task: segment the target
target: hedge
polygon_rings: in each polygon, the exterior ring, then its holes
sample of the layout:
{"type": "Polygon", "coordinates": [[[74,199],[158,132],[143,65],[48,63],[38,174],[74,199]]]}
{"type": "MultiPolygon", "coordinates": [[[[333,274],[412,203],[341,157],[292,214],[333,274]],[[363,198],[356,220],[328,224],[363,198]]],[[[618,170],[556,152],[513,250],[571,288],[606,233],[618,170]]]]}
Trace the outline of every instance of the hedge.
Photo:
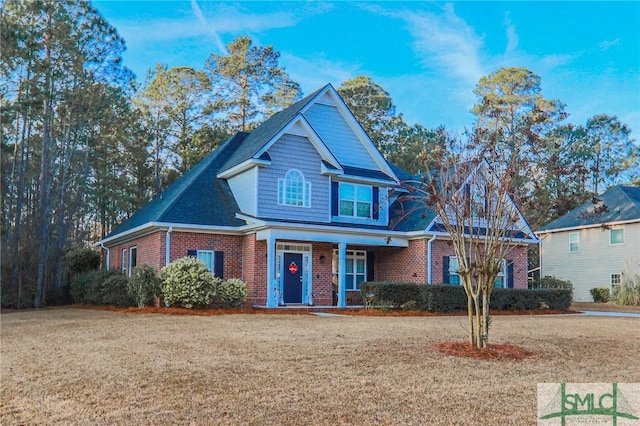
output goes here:
{"type": "MultiPolygon", "coordinates": [[[[361,285],[361,291],[364,299],[368,305],[398,308],[409,306],[418,310],[434,312],[442,312],[463,311],[467,310],[467,298],[463,287],[455,285],[431,285],[408,283],[366,282],[361,285]]],[[[489,308],[496,310],[569,309],[572,299],[572,291],[568,289],[554,289],[493,289],[489,308]]]]}

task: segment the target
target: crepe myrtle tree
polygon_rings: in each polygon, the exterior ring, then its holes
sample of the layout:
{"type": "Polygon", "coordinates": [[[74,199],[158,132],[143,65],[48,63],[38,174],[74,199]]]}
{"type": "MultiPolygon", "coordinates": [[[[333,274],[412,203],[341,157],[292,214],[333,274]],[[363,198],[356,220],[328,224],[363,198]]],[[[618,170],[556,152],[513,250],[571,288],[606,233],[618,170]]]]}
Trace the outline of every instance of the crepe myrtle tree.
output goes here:
{"type": "MultiPolygon", "coordinates": [[[[452,146],[450,150],[434,150],[429,155],[430,164],[440,164],[435,168],[428,169],[412,182],[407,182],[408,190],[406,197],[414,198],[412,204],[418,208],[428,207],[437,213],[438,226],[449,234],[458,264],[457,273],[467,296],[468,320],[468,336],[470,344],[481,348],[488,347],[490,321],[489,304],[493,288],[509,252],[529,238],[534,238],[528,225],[517,207],[518,197],[509,191],[516,167],[513,161],[505,166],[502,158],[500,168],[491,167],[498,155],[497,151],[484,149],[472,141],[464,146],[452,146]]],[[[451,145],[460,145],[460,142],[452,141],[451,145]]]]}

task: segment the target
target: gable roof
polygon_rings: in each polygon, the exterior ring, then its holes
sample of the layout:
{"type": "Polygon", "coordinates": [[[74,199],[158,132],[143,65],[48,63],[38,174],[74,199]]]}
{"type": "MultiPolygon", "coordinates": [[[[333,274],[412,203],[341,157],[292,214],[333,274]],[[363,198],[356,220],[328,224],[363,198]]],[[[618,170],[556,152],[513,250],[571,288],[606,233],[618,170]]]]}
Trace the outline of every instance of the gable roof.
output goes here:
{"type": "Polygon", "coordinates": [[[255,129],[243,140],[241,145],[238,150],[219,167],[220,172],[230,169],[252,158],[258,152],[289,123],[293,120],[308,103],[328,86],[324,86],[283,110],[276,113],[269,118],[255,129]]]}
{"type": "Polygon", "coordinates": [[[577,228],[608,223],[640,220],[640,187],[618,185],[610,188],[602,194],[576,208],[559,218],[542,227],[539,231],[550,231],[569,228],[577,228]],[[595,207],[603,204],[607,207],[606,211],[596,214],[594,210],[595,207]],[[597,201],[595,205],[593,201],[597,201]]]}
{"type": "Polygon", "coordinates": [[[216,178],[220,165],[227,161],[242,144],[243,140],[247,137],[247,133],[237,133],[170,185],[166,189],[108,234],[103,240],[151,222],[174,223],[194,225],[225,226],[243,226],[244,222],[236,218],[235,214],[240,211],[226,181],[216,178]]]}

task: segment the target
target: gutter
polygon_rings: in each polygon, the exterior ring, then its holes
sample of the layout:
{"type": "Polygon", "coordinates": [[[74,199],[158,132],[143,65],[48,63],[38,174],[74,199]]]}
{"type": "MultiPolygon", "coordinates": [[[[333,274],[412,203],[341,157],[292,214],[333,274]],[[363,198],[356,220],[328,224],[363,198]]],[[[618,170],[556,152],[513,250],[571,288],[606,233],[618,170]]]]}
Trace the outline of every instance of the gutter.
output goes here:
{"type": "Polygon", "coordinates": [[[106,251],[106,255],[105,268],[106,269],[108,270],[110,267],[110,249],[107,247],[102,243],[100,243],[100,247],[104,250],[106,251]]]}
{"type": "Polygon", "coordinates": [[[428,271],[427,282],[430,286],[432,283],[432,242],[436,240],[437,236],[435,233],[428,241],[427,243],[428,251],[428,271]]]}
{"type": "Polygon", "coordinates": [[[171,241],[171,233],[173,230],[173,226],[169,226],[165,236],[165,266],[169,264],[170,263],[171,241]]]}

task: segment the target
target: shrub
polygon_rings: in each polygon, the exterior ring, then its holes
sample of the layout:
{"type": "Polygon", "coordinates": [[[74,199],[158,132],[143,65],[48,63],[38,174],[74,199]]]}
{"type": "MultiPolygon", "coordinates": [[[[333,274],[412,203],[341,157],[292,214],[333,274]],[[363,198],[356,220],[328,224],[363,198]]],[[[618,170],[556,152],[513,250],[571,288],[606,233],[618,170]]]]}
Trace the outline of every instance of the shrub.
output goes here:
{"type": "Polygon", "coordinates": [[[128,280],[125,274],[117,270],[111,270],[116,272],[112,272],[103,282],[101,288],[101,298],[99,303],[105,305],[112,305],[121,307],[125,307],[134,305],[134,299],[127,293],[128,280]]]}
{"type": "Polygon", "coordinates": [[[467,299],[465,290],[462,286],[441,284],[435,284],[437,285],[424,286],[424,292],[423,301],[424,299],[423,309],[432,312],[445,312],[462,311],[467,309],[467,299]]]}
{"type": "Polygon", "coordinates": [[[247,295],[247,288],[246,283],[241,280],[236,278],[234,278],[221,282],[217,287],[215,302],[225,307],[235,307],[240,306],[245,302],[247,295]]]}
{"type": "Polygon", "coordinates": [[[68,270],[74,275],[98,269],[100,266],[101,258],[99,253],[92,249],[81,246],[73,246],[64,253],[64,263],[68,270]]]}
{"type": "Polygon", "coordinates": [[[101,305],[129,306],[134,303],[127,293],[127,279],[124,273],[117,269],[105,270],[101,269],[82,273],[72,281],[70,291],[72,299],[76,303],[83,303],[101,305]]]}
{"type": "Polygon", "coordinates": [[[609,301],[610,296],[610,292],[609,288],[603,287],[599,288],[592,288],[590,291],[591,294],[594,302],[600,302],[605,303],[609,301]]]}
{"type": "Polygon", "coordinates": [[[366,282],[361,284],[360,290],[365,304],[369,306],[382,306],[393,308],[399,308],[404,304],[410,301],[418,301],[420,298],[420,287],[424,287],[424,285],[409,283],[377,282],[366,282]]]}
{"type": "Polygon", "coordinates": [[[569,309],[572,299],[572,290],[564,288],[540,288],[536,289],[493,289],[490,302],[490,308],[496,310],[521,310],[552,309],[565,310],[569,309]]]}
{"type": "Polygon", "coordinates": [[[614,287],[614,301],[616,304],[627,305],[633,305],[640,306],[640,275],[631,276],[627,274],[623,274],[623,278],[622,283],[614,287]]]}
{"type": "Polygon", "coordinates": [[[193,257],[188,256],[177,260],[162,268],[160,276],[162,281],[162,298],[167,306],[178,305],[188,308],[192,308],[195,306],[206,306],[211,303],[215,295],[216,288],[221,280],[216,277],[215,280],[211,273],[207,268],[206,264],[193,257]]]}
{"type": "Polygon", "coordinates": [[[571,282],[567,280],[563,280],[552,276],[546,276],[541,278],[538,283],[537,288],[556,289],[566,289],[573,290],[573,286],[571,282]]]}
{"type": "Polygon", "coordinates": [[[142,264],[133,268],[131,276],[128,281],[127,292],[131,298],[135,301],[138,307],[143,307],[152,297],[161,295],[161,281],[153,268],[146,264],[142,264]]]}

